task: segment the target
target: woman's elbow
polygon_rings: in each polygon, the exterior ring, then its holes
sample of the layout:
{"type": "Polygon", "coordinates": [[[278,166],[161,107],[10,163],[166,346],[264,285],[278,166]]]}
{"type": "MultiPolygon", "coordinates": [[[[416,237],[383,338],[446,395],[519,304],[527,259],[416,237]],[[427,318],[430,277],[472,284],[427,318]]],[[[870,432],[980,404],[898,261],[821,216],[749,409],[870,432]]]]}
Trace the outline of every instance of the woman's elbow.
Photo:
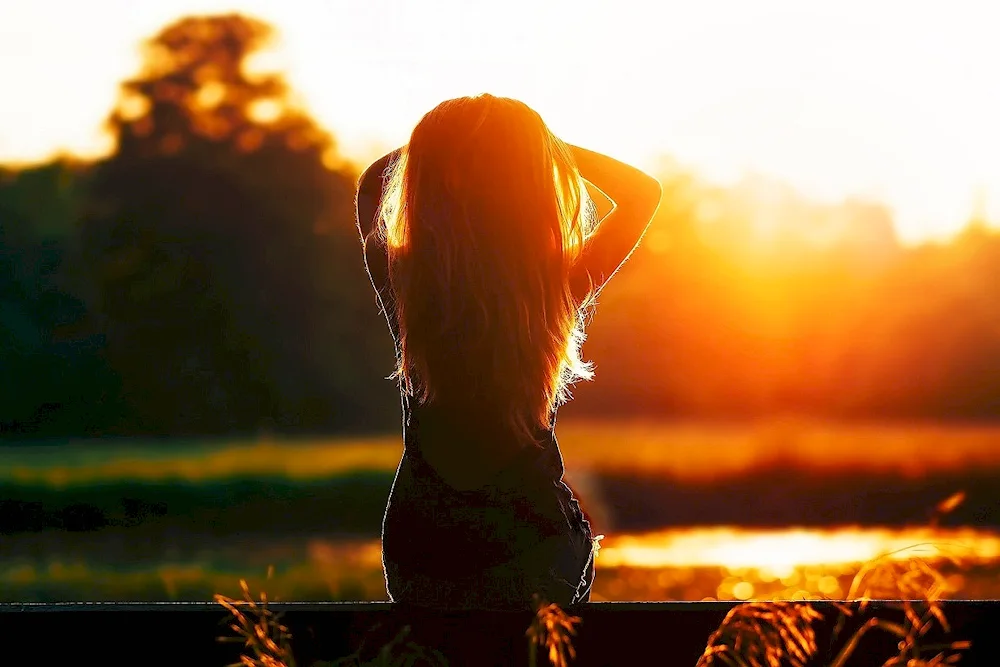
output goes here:
{"type": "Polygon", "coordinates": [[[643,206],[647,208],[650,212],[651,217],[659,206],[662,196],[662,187],[659,181],[653,177],[648,177],[644,184],[641,195],[641,199],[643,206]]]}
{"type": "Polygon", "coordinates": [[[377,169],[372,168],[376,165],[372,165],[362,173],[359,179],[357,187],[359,194],[365,194],[374,196],[378,196],[381,190],[381,171],[377,169]]]}

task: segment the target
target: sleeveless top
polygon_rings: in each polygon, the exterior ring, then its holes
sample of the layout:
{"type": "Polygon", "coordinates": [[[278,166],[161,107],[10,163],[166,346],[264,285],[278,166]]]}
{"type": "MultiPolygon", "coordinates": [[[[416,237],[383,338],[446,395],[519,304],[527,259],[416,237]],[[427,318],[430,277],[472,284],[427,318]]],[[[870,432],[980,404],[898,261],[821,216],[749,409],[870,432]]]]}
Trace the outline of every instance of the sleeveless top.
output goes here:
{"type": "MultiPolygon", "coordinates": [[[[574,581],[586,567],[593,537],[590,525],[568,485],[564,481],[564,464],[555,434],[555,411],[546,430],[539,428],[535,439],[541,446],[511,447],[512,434],[488,406],[431,404],[422,405],[401,390],[404,450],[389,497],[382,525],[383,562],[389,594],[396,601],[407,581],[423,581],[443,585],[447,582],[481,582],[482,573],[520,572],[548,566],[544,562],[524,562],[549,551],[546,545],[564,543],[574,556],[556,556],[566,562],[586,551],[579,565],[563,566],[567,578],[574,581]],[[442,451],[440,458],[478,476],[473,484],[451,484],[425,458],[424,449],[442,451]]],[[[370,236],[365,251],[366,266],[399,353],[399,329],[395,317],[385,247],[370,236]]]]}
{"type": "Polygon", "coordinates": [[[452,449],[465,448],[471,457],[497,437],[505,437],[503,428],[487,419],[455,414],[446,408],[414,406],[405,394],[402,400],[404,416],[404,453],[398,468],[383,521],[383,559],[397,565],[400,575],[419,574],[431,577],[460,578],[512,562],[550,538],[581,536],[592,540],[591,528],[570,488],[563,482],[564,466],[554,431],[554,416],[540,448],[524,447],[489,475],[485,484],[470,489],[458,488],[448,483],[422,455],[421,444],[429,430],[437,437],[449,438],[452,449]]]}

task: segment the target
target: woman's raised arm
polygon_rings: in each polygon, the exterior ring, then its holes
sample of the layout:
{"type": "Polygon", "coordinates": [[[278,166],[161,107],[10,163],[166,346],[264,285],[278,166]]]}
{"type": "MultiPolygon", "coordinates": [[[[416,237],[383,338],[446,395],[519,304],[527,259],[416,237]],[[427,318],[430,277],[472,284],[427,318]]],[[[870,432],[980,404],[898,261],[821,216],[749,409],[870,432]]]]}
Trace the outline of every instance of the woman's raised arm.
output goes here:
{"type": "Polygon", "coordinates": [[[652,220],[660,201],[662,189],[658,181],[636,168],[597,152],[569,145],[582,177],[593,185],[612,201],[612,209],[599,223],[596,231],[587,239],[581,259],[571,279],[574,293],[581,301],[591,292],[596,293],[604,286],[634,251],[652,220]]]}
{"type": "MultiPolygon", "coordinates": [[[[661,197],[661,185],[641,170],[599,153],[571,145],[570,149],[583,178],[599,190],[611,201],[612,210],[601,219],[595,232],[587,239],[581,259],[571,278],[573,292],[581,302],[589,293],[599,291],[617,271],[633,252],[651,222],[661,197]]],[[[396,160],[403,149],[399,148],[388,153],[368,167],[360,178],[357,202],[358,228],[365,247],[366,264],[377,291],[386,285],[388,269],[385,248],[373,241],[385,170],[396,160]]]]}
{"type": "Polygon", "coordinates": [[[383,156],[370,165],[360,177],[358,187],[357,210],[358,218],[357,222],[362,238],[366,239],[375,227],[375,223],[384,183],[383,177],[387,168],[397,159],[403,148],[398,148],[383,156]]]}
{"type": "Polygon", "coordinates": [[[383,190],[385,170],[397,159],[403,148],[399,148],[385,155],[367,168],[360,178],[356,203],[357,215],[356,223],[361,237],[366,267],[373,285],[382,299],[383,290],[388,284],[388,259],[385,247],[377,241],[376,223],[383,190]]]}

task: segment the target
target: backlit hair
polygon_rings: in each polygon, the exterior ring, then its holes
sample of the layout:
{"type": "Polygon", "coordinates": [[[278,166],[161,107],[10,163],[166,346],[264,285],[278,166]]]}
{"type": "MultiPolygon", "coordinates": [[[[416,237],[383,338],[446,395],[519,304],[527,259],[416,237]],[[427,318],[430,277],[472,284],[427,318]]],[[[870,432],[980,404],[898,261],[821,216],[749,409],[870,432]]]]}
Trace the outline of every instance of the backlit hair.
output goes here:
{"type": "Polygon", "coordinates": [[[570,290],[570,273],[594,224],[593,208],[568,147],[552,134],[538,113],[520,101],[486,94],[447,100],[422,117],[396,163],[388,168],[378,225],[389,252],[390,276],[400,328],[400,354],[395,374],[405,392],[423,403],[442,402],[461,406],[488,405],[522,442],[537,442],[538,428],[548,428],[554,409],[569,398],[569,384],[592,377],[592,367],[581,359],[584,311],[570,290]]]}

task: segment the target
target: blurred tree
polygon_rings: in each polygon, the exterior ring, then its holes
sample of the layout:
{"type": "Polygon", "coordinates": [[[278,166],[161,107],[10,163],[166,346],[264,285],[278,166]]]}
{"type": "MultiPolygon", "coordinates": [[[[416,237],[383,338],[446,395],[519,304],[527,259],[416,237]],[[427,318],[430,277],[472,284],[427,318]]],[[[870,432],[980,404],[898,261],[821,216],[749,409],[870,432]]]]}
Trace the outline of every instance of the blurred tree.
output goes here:
{"type": "Polygon", "coordinates": [[[972,227],[946,245],[929,244],[909,250],[903,259],[873,283],[861,306],[839,318],[847,325],[835,365],[841,368],[836,393],[831,393],[831,402],[847,416],[875,415],[938,420],[984,420],[1000,418],[1000,315],[995,290],[1000,278],[1000,233],[972,227]]]}
{"type": "Polygon", "coordinates": [[[102,339],[87,327],[87,279],[78,271],[75,216],[86,173],[85,166],[64,160],[0,175],[0,437],[19,439],[28,436],[58,436],[99,432],[109,412],[113,412],[114,378],[101,357],[102,339]]]}
{"type": "Polygon", "coordinates": [[[948,244],[903,249],[897,241],[889,212],[880,205],[851,200],[838,204],[815,204],[767,183],[759,189],[752,182],[731,189],[708,186],[675,167],[662,172],[664,198],[644,243],[603,295],[584,352],[597,363],[597,383],[581,385],[568,413],[580,416],[596,414],[722,419],[796,414],[823,417],[928,419],[996,419],[1000,414],[1000,313],[992,286],[1000,279],[1000,235],[980,221],[948,244]]]}
{"type": "Polygon", "coordinates": [[[272,42],[272,28],[257,20],[239,15],[188,17],[169,26],[145,44],[140,75],[126,82],[108,124],[118,143],[117,152],[97,167],[84,234],[87,257],[99,273],[96,309],[105,320],[109,357],[135,410],[135,420],[121,425],[122,430],[172,434],[253,432],[262,429],[287,432],[386,427],[394,422],[398,401],[384,378],[392,364],[391,342],[375,309],[356,240],[353,206],[356,172],[341,165],[333,139],[296,104],[280,74],[250,71],[251,58],[272,42]]]}
{"type": "MultiPolygon", "coordinates": [[[[124,84],[108,123],[118,149],[108,158],[88,167],[63,161],[17,172],[0,172],[0,432],[19,436],[100,433],[223,434],[269,430],[285,433],[398,428],[398,398],[391,383],[392,345],[366,279],[352,219],[356,171],[340,158],[334,140],[298,104],[281,75],[251,67],[274,37],[268,25],[245,16],[185,17],[146,42],[141,70],[124,84]]],[[[900,249],[887,209],[865,202],[812,204],[786,188],[762,181],[731,188],[711,187],[673,163],[662,166],[663,201],[645,241],[602,296],[584,353],[597,364],[597,383],[582,383],[567,416],[755,417],[792,412],[836,417],[993,418],[1000,416],[1000,307],[994,293],[1000,277],[1000,235],[979,219],[950,244],[900,249]]]]}

